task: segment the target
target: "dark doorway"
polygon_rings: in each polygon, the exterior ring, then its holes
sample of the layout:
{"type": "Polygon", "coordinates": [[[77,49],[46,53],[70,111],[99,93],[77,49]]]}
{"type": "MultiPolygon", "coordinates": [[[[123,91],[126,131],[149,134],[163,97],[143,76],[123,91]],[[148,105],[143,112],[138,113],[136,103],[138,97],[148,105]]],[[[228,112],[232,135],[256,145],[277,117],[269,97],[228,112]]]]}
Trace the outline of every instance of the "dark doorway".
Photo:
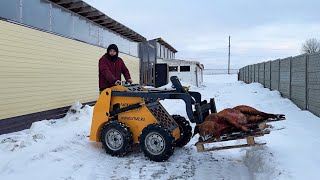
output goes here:
{"type": "Polygon", "coordinates": [[[168,68],[167,64],[156,64],[156,69],[155,67],[156,73],[155,71],[156,76],[155,81],[155,87],[159,87],[167,84],[168,83],[167,79],[168,81],[168,68]]]}
{"type": "Polygon", "coordinates": [[[140,84],[145,85],[155,86],[155,77],[154,71],[155,73],[156,55],[156,50],[154,46],[147,42],[141,42],[139,48],[140,66],[140,84]]]}

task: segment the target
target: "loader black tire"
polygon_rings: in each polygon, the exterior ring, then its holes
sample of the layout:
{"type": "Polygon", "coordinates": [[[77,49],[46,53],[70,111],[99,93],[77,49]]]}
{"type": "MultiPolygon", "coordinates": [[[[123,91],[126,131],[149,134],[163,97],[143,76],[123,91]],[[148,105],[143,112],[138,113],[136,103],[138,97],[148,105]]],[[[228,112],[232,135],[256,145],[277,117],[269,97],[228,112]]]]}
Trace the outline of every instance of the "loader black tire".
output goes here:
{"type": "Polygon", "coordinates": [[[107,123],[106,123],[102,130],[101,129],[101,134],[100,138],[103,146],[106,152],[107,153],[113,156],[124,156],[129,152],[130,152],[132,148],[133,142],[132,134],[129,127],[125,124],[117,121],[111,121],[107,123]]]}
{"type": "Polygon", "coordinates": [[[173,154],[175,145],[174,144],[174,139],[170,132],[166,129],[158,124],[151,124],[146,127],[143,130],[139,138],[140,146],[141,149],[144,153],[146,157],[153,161],[160,162],[165,161],[170,158],[171,155],[173,154]]]}
{"type": "Polygon", "coordinates": [[[180,138],[177,140],[175,142],[176,147],[182,147],[186,145],[191,139],[192,135],[192,127],[190,125],[189,121],[186,120],[186,118],[179,115],[172,115],[172,118],[176,121],[179,126],[180,132],[180,138]]]}

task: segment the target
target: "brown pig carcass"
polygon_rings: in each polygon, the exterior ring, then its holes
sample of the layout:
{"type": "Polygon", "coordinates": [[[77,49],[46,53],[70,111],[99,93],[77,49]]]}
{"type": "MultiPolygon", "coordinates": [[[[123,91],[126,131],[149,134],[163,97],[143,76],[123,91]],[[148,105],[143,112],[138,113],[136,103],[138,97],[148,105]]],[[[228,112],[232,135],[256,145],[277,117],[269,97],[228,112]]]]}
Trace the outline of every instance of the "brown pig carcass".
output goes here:
{"type": "Polygon", "coordinates": [[[231,133],[236,131],[240,131],[249,132],[251,128],[258,123],[264,120],[269,119],[283,119],[286,117],[282,114],[271,114],[259,111],[256,109],[249,106],[241,105],[242,106],[237,106],[233,108],[228,108],[216,113],[211,114],[206,117],[203,123],[195,126],[194,135],[199,133],[203,141],[207,140],[211,138],[218,138],[222,135],[231,133]]]}

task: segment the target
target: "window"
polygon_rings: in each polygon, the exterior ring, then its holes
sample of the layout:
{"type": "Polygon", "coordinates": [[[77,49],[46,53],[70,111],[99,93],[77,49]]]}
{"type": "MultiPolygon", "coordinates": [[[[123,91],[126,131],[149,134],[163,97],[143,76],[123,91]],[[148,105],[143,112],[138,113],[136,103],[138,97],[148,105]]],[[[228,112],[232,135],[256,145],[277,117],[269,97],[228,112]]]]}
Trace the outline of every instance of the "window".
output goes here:
{"type": "Polygon", "coordinates": [[[180,72],[190,72],[190,66],[180,66],[180,72]]]}
{"type": "Polygon", "coordinates": [[[172,71],[170,72],[174,71],[178,71],[178,66],[169,66],[169,71],[172,71]]]}

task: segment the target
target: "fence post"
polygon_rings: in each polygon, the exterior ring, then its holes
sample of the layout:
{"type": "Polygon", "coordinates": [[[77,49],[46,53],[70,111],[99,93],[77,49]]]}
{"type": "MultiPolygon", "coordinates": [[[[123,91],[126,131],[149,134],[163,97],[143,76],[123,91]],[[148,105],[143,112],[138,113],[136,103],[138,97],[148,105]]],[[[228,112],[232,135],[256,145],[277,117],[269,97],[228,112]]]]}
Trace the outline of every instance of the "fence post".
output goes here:
{"type": "Polygon", "coordinates": [[[290,77],[289,82],[290,80],[289,85],[289,98],[291,101],[292,95],[292,86],[291,88],[292,84],[292,57],[290,57],[290,64],[289,62],[290,66],[290,70],[289,75],[290,73],[290,77]]]}
{"type": "Polygon", "coordinates": [[[252,82],[255,82],[255,65],[253,63],[253,78],[252,82]]]}
{"type": "Polygon", "coordinates": [[[272,89],[272,81],[271,83],[272,77],[271,79],[272,75],[272,67],[271,62],[272,62],[270,59],[269,63],[270,61],[270,65],[269,72],[270,73],[269,80],[269,85],[271,91],[272,89]]]}
{"type": "Polygon", "coordinates": [[[309,61],[308,63],[309,59],[309,55],[307,53],[306,56],[306,61],[305,66],[306,64],[305,74],[306,72],[305,76],[305,80],[306,94],[306,110],[310,109],[309,108],[308,99],[309,94],[308,91],[308,65],[309,61]]]}
{"type": "Polygon", "coordinates": [[[279,59],[278,64],[278,70],[279,68],[278,73],[278,90],[280,93],[280,73],[281,67],[280,66],[281,62],[280,64],[281,59],[279,59]]]}
{"type": "Polygon", "coordinates": [[[264,62],[264,87],[266,88],[267,87],[266,84],[266,62],[264,62]]]}
{"type": "Polygon", "coordinates": [[[260,70],[261,68],[260,67],[261,63],[258,63],[258,81],[257,82],[261,84],[260,79],[260,70]]]}

